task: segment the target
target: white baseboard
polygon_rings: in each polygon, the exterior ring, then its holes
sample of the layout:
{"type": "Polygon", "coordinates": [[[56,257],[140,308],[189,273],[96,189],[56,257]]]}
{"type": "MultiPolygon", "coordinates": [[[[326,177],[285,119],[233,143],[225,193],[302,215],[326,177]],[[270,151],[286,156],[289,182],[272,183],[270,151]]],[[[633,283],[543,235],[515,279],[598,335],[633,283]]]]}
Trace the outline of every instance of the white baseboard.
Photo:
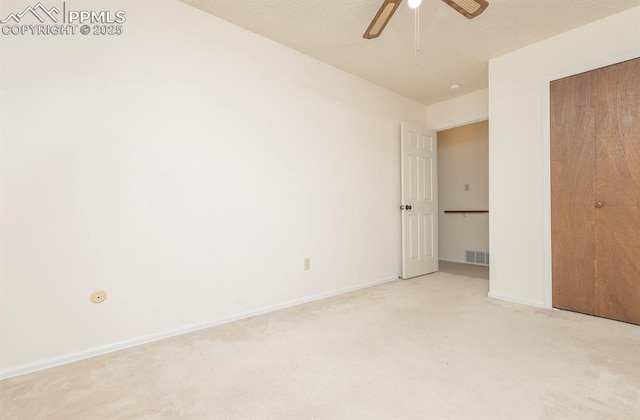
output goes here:
{"type": "Polygon", "coordinates": [[[145,336],[135,338],[116,343],[79,352],[37,361],[0,371],[0,380],[23,375],[45,369],[70,363],[93,357],[160,340],[200,330],[275,311],[343,294],[348,293],[398,280],[400,276],[396,275],[381,280],[331,291],[278,304],[270,305],[254,310],[245,312],[217,320],[195,324],[145,336]]]}
{"type": "Polygon", "coordinates": [[[530,306],[546,309],[551,309],[546,305],[541,301],[536,301],[518,298],[493,292],[489,292],[487,297],[491,298],[510,302],[530,306]]]}

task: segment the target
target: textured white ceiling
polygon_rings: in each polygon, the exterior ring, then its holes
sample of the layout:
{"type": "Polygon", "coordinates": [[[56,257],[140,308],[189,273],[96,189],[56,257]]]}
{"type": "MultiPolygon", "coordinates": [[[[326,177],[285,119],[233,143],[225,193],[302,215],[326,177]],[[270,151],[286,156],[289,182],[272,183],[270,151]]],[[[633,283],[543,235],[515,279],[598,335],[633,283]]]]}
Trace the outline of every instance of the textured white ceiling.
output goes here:
{"type": "Polygon", "coordinates": [[[181,0],[186,3],[374,83],[428,105],[484,88],[488,85],[488,60],[551,36],[639,5],[640,0],[489,0],[490,5],[482,15],[469,21],[440,0],[424,0],[420,10],[420,50],[416,66],[414,58],[414,13],[404,1],[380,37],[372,40],[363,40],[362,35],[384,0],[181,0]],[[449,91],[449,86],[455,82],[463,86],[458,92],[449,91]]]}

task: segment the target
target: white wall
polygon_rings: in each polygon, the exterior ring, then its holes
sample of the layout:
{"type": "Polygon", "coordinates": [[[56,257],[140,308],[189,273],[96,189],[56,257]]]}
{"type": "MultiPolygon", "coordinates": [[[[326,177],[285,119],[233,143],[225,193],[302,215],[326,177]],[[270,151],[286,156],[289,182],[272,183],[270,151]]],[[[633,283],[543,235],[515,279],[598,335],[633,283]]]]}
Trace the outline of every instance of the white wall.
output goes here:
{"type": "Polygon", "coordinates": [[[439,218],[439,259],[464,263],[466,250],[489,252],[489,215],[484,213],[454,214],[450,213],[444,214],[445,210],[489,210],[488,171],[488,121],[483,121],[438,132],[438,188],[439,218]],[[469,190],[465,191],[465,185],[469,185],[469,190]]]}
{"type": "Polygon", "coordinates": [[[479,121],[488,119],[488,89],[481,90],[469,93],[450,100],[441,102],[427,107],[427,123],[428,127],[436,130],[444,130],[479,121]]]}
{"type": "Polygon", "coordinates": [[[491,296],[547,307],[551,305],[550,282],[549,165],[548,93],[550,80],[589,70],[640,55],[640,6],[573,30],[492,60],[489,64],[490,180],[491,296]]]}
{"type": "MultiPolygon", "coordinates": [[[[120,37],[2,37],[2,122],[2,340],[0,369],[11,375],[272,307],[399,276],[400,270],[400,218],[399,121],[424,123],[427,108],[178,2],[109,1],[108,8],[127,10],[126,34],[120,37]],[[89,293],[104,288],[110,296],[101,306],[89,303],[89,293]],[[312,271],[303,272],[304,257],[311,257],[312,271]]],[[[2,1],[1,13],[24,9],[24,1],[2,1]]]]}

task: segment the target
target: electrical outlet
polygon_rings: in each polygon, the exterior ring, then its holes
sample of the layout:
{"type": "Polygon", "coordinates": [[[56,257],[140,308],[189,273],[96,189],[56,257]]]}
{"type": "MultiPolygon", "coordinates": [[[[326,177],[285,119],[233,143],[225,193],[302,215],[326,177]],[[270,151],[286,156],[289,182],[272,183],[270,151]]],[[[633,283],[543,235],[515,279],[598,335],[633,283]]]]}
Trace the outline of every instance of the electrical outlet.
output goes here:
{"type": "Polygon", "coordinates": [[[470,184],[465,184],[464,188],[466,188],[463,190],[467,191],[470,191],[470,184]]]}
{"type": "Polygon", "coordinates": [[[105,301],[107,297],[107,293],[106,292],[102,290],[91,292],[90,299],[94,304],[99,304],[105,301]]]}
{"type": "Polygon", "coordinates": [[[310,258],[305,258],[304,261],[304,269],[305,271],[309,271],[310,269],[310,258]]]}

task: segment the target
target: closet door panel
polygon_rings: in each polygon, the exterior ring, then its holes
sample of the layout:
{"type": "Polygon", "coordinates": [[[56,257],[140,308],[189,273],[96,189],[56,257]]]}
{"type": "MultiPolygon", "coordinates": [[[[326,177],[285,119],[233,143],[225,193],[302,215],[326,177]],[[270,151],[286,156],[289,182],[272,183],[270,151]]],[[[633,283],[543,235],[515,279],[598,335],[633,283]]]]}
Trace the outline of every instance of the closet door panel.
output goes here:
{"type": "Polygon", "coordinates": [[[605,317],[640,324],[640,58],[598,70],[596,82],[596,204],[596,265],[596,314],[605,317]]]}
{"type": "Polygon", "coordinates": [[[595,74],[587,73],[551,82],[551,150],[552,240],[552,290],[554,307],[586,313],[595,313],[595,273],[594,269],[595,251],[595,211],[593,204],[595,193],[595,74]]]}

